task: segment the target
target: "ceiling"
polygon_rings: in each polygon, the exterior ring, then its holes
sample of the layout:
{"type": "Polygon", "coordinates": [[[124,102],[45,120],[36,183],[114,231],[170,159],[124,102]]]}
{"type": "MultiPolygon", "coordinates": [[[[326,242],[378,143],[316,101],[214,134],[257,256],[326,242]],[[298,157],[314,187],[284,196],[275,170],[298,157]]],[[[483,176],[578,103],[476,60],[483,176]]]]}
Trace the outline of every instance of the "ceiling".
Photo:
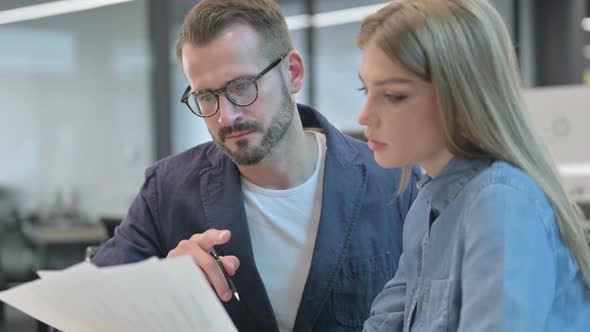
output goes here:
{"type": "Polygon", "coordinates": [[[0,3],[0,11],[26,6],[43,3],[47,2],[51,2],[52,1],[44,0],[1,0],[0,3]]]}
{"type": "MultiPolygon", "coordinates": [[[[56,0],[0,0],[0,11],[21,7],[37,4],[51,2],[56,0]]],[[[179,5],[184,6],[190,8],[199,1],[197,0],[174,0],[174,5],[179,5]]],[[[278,4],[287,3],[291,3],[296,2],[294,3],[304,2],[304,0],[277,0],[278,4]]],[[[332,0],[330,1],[336,1],[332,0]]]]}

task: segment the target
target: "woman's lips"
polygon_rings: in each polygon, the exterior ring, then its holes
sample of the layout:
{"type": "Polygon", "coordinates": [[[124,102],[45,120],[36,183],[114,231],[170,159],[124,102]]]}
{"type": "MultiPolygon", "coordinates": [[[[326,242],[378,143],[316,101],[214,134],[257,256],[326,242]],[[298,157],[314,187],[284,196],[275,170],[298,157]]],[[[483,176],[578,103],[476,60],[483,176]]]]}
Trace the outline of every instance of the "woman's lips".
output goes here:
{"type": "Polygon", "coordinates": [[[383,143],[372,139],[369,139],[368,142],[368,147],[373,151],[379,150],[385,147],[386,144],[383,143]]]}

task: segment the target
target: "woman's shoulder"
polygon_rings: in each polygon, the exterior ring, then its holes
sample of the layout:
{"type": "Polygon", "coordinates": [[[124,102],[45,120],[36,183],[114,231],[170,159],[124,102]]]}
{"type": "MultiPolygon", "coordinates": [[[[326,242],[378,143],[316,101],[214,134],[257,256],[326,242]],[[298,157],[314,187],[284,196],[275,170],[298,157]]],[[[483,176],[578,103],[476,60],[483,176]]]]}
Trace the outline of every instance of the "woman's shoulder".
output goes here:
{"type": "Polygon", "coordinates": [[[515,194],[520,194],[525,195],[531,199],[536,200],[546,200],[545,194],[533,178],[521,169],[505,161],[494,161],[485,169],[480,172],[470,183],[471,190],[480,191],[494,189],[501,191],[511,191],[515,194]]]}
{"type": "MultiPolygon", "coordinates": [[[[535,210],[544,221],[552,220],[554,216],[552,207],[546,195],[542,189],[533,178],[521,169],[505,161],[494,161],[474,178],[466,188],[464,197],[468,200],[474,202],[480,201],[483,196],[489,199],[494,197],[509,205],[512,203],[519,204],[527,203],[523,208],[535,210]]],[[[547,227],[553,223],[546,223],[547,227]]]]}

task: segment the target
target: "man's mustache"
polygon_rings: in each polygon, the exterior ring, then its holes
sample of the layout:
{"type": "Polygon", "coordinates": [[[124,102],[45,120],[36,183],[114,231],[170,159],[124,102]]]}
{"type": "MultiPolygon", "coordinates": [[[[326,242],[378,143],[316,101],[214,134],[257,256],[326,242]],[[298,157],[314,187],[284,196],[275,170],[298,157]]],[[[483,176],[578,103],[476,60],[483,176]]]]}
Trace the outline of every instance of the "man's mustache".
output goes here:
{"type": "Polygon", "coordinates": [[[232,126],[227,126],[220,129],[218,133],[219,141],[224,142],[227,137],[235,132],[254,131],[262,131],[263,129],[257,122],[251,121],[246,121],[248,122],[243,122],[236,124],[232,126]]]}

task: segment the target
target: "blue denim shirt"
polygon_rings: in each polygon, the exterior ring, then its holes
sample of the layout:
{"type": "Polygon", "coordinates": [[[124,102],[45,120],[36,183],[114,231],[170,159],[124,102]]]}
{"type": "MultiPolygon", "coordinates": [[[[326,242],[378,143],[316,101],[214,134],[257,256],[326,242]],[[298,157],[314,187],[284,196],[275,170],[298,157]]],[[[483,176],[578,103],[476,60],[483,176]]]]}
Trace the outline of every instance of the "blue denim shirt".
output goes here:
{"type": "Polygon", "coordinates": [[[435,179],[424,177],[418,184],[420,192],[407,217],[403,235],[403,252],[396,275],[376,298],[371,308],[371,316],[364,325],[364,331],[556,331],[590,331],[590,291],[585,285],[575,261],[560,237],[552,208],[544,194],[531,178],[520,170],[504,162],[487,160],[468,160],[456,157],[435,179]]]}

